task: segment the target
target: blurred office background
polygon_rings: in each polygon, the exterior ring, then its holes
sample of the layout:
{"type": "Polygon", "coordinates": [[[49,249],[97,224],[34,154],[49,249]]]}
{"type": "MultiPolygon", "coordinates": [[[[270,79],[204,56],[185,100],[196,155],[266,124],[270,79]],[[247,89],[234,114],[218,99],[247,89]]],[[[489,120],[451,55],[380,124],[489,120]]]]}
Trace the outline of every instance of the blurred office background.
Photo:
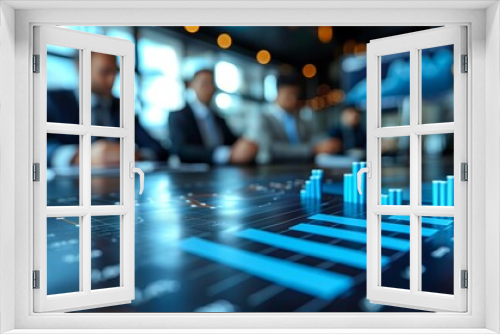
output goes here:
{"type": "MultiPolygon", "coordinates": [[[[355,106],[362,111],[364,125],[366,106],[366,45],[369,40],[425,29],[429,27],[111,27],[84,26],[69,28],[130,40],[135,44],[136,58],[136,112],[142,125],[167,148],[170,144],[167,122],[169,112],[182,108],[185,104],[186,82],[198,68],[209,67],[214,68],[216,89],[214,103],[236,134],[243,133],[247,120],[254,113],[259,113],[266,104],[273,102],[276,97],[276,79],[279,73],[292,69],[303,75],[305,86],[302,102],[314,112],[320,126],[325,132],[338,124],[342,106],[347,104],[355,106]]],[[[441,48],[423,54],[423,65],[432,77],[424,87],[423,119],[425,123],[449,121],[453,119],[452,50],[441,48]]],[[[403,124],[408,117],[409,81],[408,54],[384,56],[381,63],[383,73],[382,102],[382,126],[403,124]]],[[[74,50],[49,46],[48,53],[49,68],[60,75],[48,77],[48,89],[76,89],[78,74],[72,59],[74,50]]],[[[112,90],[119,97],[119,75],[112,90]]],[[[433,149],[443,150],[447,143],[434,144],[433,149]]]]}
{"type": "MultiPolygon", "coordinates": [[[[299,193],[303,180],[309,176],[313,163],[266,166],[208,168],[202,173],[169,169],[166,165],[147,171],[145,194],[136,200],[136,299],[132,305],[101,310],[130,312],[241,311],[273,312],[280,311],[395,311],[391,308],[376,307],[366,301],[364,283],[344,289],[342,298],[313,303],[303,295],[278,294],[282,288],[228,270],[224,265],[214,266],[180,249],[180,241],[193,236],[231,245],[236,248],[248,246],[233,234],[247,227],[265,228],[287,222],[274,232],[285,233],[306,217],[316,213],[334,214],[364,220],[364,205],[356,206],[343,202],[342,174],[351,170],[335,166],[341,157],[335,155],[331,166],[322,166],[332,191],[324,201],[315,204],[300,202],[299,193]],[[257,306],[248,301],[271,288],[277,291],[276,298],[257,306]],[[215,274],[191,278],[199,271],[210,265],[215,274]],[[224,293],[212,293],[230,279],[235,279],[224,293]]],[[[201,67],[214,69],[215,92],[212,103],[237,136],[244,133],[250,118],[275,102],[277,95],[277,80],[280,73],[296,71],[303,81],[302,104],[315,117],[319,132],[331,133],[339,124],[346,106],[355,106],[361,113],[361,132],[366,132],[366,45],[370,40],[423,30],[429,27],[113,27],[82,26],[68,28],[130,40],[135,44],[136,62],[135,74],[136,114],[143,128],[167,149],[171,146],[168,125],[169,114],[185,106],[188,91],[186,83],[201,67]]],[[[422,51],[422,123],[453,122],[453,50],[447,46],[422,51]]],[[[409,125],[409,54],[396,54],[381,58],[382,79],[382,126],[409,125]]],[[[96,217],[93,227],[93,283],[102,289],[118,282],[119,222],[96,217]]],[[[445,180],[453,171],[453,134],[422,136],[422,178],[423,202],[430,204],[430,185],[433,180],[445,180]]],[[[382,188],[403,188],[406,202],[409,186],[409,139],[404,137],[384,138],[382,145],[382,188]]],[[[78,282],[78,264],[78,244],[60,243],[65,238],[79,239],[62,234],[77,224],[68,218],[67,225],[58,220],[48,236],[49,254],[52,272],[62,281],[78,282]]],[[[61,89],[78,92],[78,68],[75,64],[75,50],[49,45],[47,85],[50,91],[61,89]]],[[[452,228],[448,228],[446,238],[438,239],[423,256],[431,273],[439,269],[445,274],[431,276],[433,284],[449,289],[449,269],[453,262],[452,228]],[[440,246],[440,259],[429,254],[440,246]]],[[[78,170],[68,176],[60,171],[54,172],[48,183],[48,205],[78,205],[78,170]]],[[[95,173],[92,167],[92,205],[120,203],[118,169],[115,174],[95,173]]],[[[407,258],[400,253],[402,261],[392,264],[388,274],[396,280],[407,282],[407,258]]],[[[364,270],[354,271],[341,272],[363,282],[364,270]]],[[[113,96],[120,97],[119,75],[113,85],[113,96]]],[[[287,253],[279,252],[274,256],[293,262],[287,253]]],[[[51,286],[58,289],[64,286],[55,279],[51,286]]],[[[306,265],[315,266],[320,263],[313,259],[306,265]]],[[[254,252],[266,251],[259,246],[254,252]]],[[[326,239],[313,239],[324,244],[326,239]]]]}

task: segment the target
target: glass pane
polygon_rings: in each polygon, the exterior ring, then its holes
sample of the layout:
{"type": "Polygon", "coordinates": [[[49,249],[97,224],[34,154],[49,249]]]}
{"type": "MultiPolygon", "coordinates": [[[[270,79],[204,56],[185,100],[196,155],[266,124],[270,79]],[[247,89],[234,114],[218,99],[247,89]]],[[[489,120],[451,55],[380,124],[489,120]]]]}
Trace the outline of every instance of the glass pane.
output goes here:
{"type": "Polygon", "coordinates": [[[422,147],[422,205],[443,206],[454,206],[454,180],[453,161],[454,157],[453,150],[453,144],[454,134],[436,134],[434,135],[421,135],[422,147]]]}
{"type": "Polygon", "coordinates": [[[93,216],[91,219],[91,266],[92,270],[91,277],[92,277],[91,290],[116,287],[120,287],[120,224],[121,216],[93,216]]]}
{"type": "Polygon", "coordinates": [[[56,218],[47,218],[47,295],[75,292],[80,291],[80,248],[79,217],[60,217],[56,218]]]}
{"type": "Polygon", "coordinates": [[[409,125],[409,121],[410,75],[410,68],[409,64],[410,52],[403,52],[405,53],[393,54],[380,57],[381,87],[381,127],[394,126],[409,125]]]}
{"type": "Polygon", "coordinates": [[[381,158],[381,191],[382,189],[380,205],[404,205],[409,204],[409,184],[410,186],[409,173],[410,145],[408,136],[403,137],[381,138],[381,149],[382,153],[381,158]]]}
{"type": "Polygon", "coordinates": [[[454,122],[454,76],[453,67],[454,63],[453,54],[453,44],[447,46],[443,46],[421,50],[421,81],[422,103],[422,111],[421,118],[422,124],[431,123],[450,122],[454,122]]]}
{"type": "Polygon", "coordinates": [[[119,57],[102,53],[92,52],[91,55],[91,91],[92,89],[91,102],[92,109],[91,122],[92,125],[120,127],[120,89],[119,66],[119,57]]]}
{"type": "Polygon", "coordinates": [[[120,205],[120,165],[121,151],[119,138],[112,138],[92,136],[91,155],[92,166],[91,171],[91,205],[120,205]]]}
{"type": "Polygon", "coordinates": [[[381,286],[402,289],[410,289],[410,231],[409,216],[381,216],[381,223],[380,227],[381,235],[381,253],[382,257],[381,262],[381,286]]]}
{"type": "Polygon", "coordinates": [[[79,50],[75,49],[51,45],[47,45],[47,121],[51,122],[75,124],[80,124],[79,84],[79,59],[80,55],[79,50]]]}
{"type": "Polygon", "coordinates": [[[73,135],[53,134],[47,134],[47,206],[76,206],[80,205],[79,182],[80,177],[79,158],[79,150],[80,136],[73,135]]]}
{"type": "Polygon", "coordinates": [[[432,232],[422,232],[422,284],[421,291],[449,294],[454,294],[454,288],[454,219],[451,217],[421,217],[423,230],[424,228],[432,232]]]}

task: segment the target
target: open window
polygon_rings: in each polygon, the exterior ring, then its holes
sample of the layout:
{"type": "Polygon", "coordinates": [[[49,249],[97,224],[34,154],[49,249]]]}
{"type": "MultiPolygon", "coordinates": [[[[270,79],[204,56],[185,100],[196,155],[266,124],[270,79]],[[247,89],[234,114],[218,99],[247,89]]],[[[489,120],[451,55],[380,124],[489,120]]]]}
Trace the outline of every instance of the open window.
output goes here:
{"type": "MultiPolygon", "coordinates": [[[[467,308],[467,255],[466,251],[467,197],[467,157],[466,116],[467,109],[466,90],[467,55],[465,27],[451,26],[375,40],[368,44],[367,55],[367,159],[370,170],[367,181],[367,231],[368,235],[367,268],[367,298],[373,303],[417,309],[465,312],[467,308]],[[439,57],[441,52],[450,54],[449,69],[453,74],[453,99],[448,102],[451,112],[434,119],[422,116],[426,103],[425,92],[435,88],[425,87],[424,82],[439,85],[440,76],[430,77],[435,74],[426,61],[427,57],[439,57]],[[384,272],[387,266],[382,263],[392,219],[403,223],[402,228],[409,229],[408,286],[395,286],[384,272]],[[440,278],[438,268],[426,268],[423,261],[426,245],[435,233],[444,229],[449,233],[447,240],[435,240],[431,242],[452,242],[437,248],[443,252],[450,252],[453,256],[453,265],[448,268],[453,281],[452,290],[435,291],[427,288],[427,281],[440,278]],[[387,120],[381,97],[383,89],[395,89],[404,84],[409,85],[408,112],[387,120]],[[397,81],[383,84],[385,70],[382,66],[383,57],[409,58],[409,69],[400,68],[399,77],[409,76],[408,80],[397,81]],[[450,159],[431,155],[425,146],[431,141],[439,141],[448,148],[450,159]],[[386,166],[387,159],[392,159],[397,166],[386,166]],[[391,157],[387,157],[388,147],[395,148],[391,157]]],[[[435,109],[434,114],[444,111],[435,109]]]]}
{"type": "Polygon", "coordinates": [[[34,54],[33,61],[34,83],[34,171],[34,216],[34,256],[33,287],[35,312],[72,311],[126,303],[134,299],[134,207],[135,189],[134,174],[137,170],[134,165],[134,45],[129,41],[59,28],[40,26],[34,28],[34,54]],[[93,66],[93,55],[98,53],[108,55],[116,66],[103,75],[116,76],[120,92],[119,111],[114,122],[100,123],[100,118],[93,115],[91,71],[93,66]],[[92,188],[97,186],[92,180],[94,169],[92,147],[97,137],[112,140],[117,150],[116,178],[118,199],[113,203],[100,202],[92,196],[92,188]],[[61,203],[47,200],[48,181],[53,175],[48,174],[49,152],[56,149],[53,144],[53,138],[58,138],[74,149],[73,164],[64,171],[76,175],[71,189],[76,189],[71,201],[61,203]],[[57,75],[66,70],[75,72],[75,84],[70,92],[62,90],[59,99],[64,100],[60,105],[57,118],[48,114],[48,82],[60,83],[57,75]],[[98,253],[93,246],[98,242],[105,251],[115,248],[113,253],[118,255],[113,266],[101,271],[98,253]],[[62,55],[69,55],[67,69],[53,67],[48,55],[53,49],[63,50],[62,55]],[[116,279],[106,286],[95,284],[95,273],[111,275],[116,279]],[[110,231],[109,238],[93,239],[95,229],[106,229],[110,231]],[[51,263],[56,258],[70,264],[63,270],[58,269],[58,264],[51,263]],[[76,107],[70,110],[69,99],[63,96],[73,96],[76,107]],[[55,248],[64,249],[55,256],[51,256],[55,248]],[[54,233],[59,234],[57,242],[53,242],[54,233]]]}

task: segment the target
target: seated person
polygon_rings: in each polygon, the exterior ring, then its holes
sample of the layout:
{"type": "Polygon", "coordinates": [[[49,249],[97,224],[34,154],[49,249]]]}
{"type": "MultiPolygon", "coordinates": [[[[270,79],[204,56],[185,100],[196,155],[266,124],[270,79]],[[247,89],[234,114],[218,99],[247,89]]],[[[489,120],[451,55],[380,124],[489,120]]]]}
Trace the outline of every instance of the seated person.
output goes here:
{"type": "MultiPolygon", "coordinates": [[[[112,95],[112,88],[118,69],[115,56],[98,53],[92,53],[91,70],[91,87],[92,99],[91,124],[103,126],[120,126],[120,100],[112,95]]],[[[79,103],[76,90],[54,90],[47,93],[47,122],[53,122],[75,124],[80,124],[79,103]]],[[[47,138],[47,165],[53,167],[61,167],[79,164],[79,136],[67,135],[49,134],[47,138]]],[[[166,161],[168,157],[168,151],[158,142],[149,135],[136,118],[135,127],[136,159],[142,159],[162,161],[166,161]]],[[[120,161],[120,140],[116,138],[104,138],[93,141],[91,150],[92,154],[92,165],[101,166],[118,165],[120,161]]]]}
{"type": "Polygon", "coordinates": [[[344,154],[356,151],[364,152],[366,149],[366,131],[361,124],[361,114],[359,110],[352,106],[345,106],[341,112],[341,118],[338,126],[330,131],[330,137],[338,140],[341,144],[341,150],[338,152],[344,154]]]}
{"type": "Polygon", "coordinates": [[[244,138],[237,138],[230,129],[223,118],[218,115],[210,105],[215,91],[213,71],[204,69],[195,73],[192,79],[189,83],[190,93],[185,107],[178,111],[170,113],[168,121],[172,153],[177,155],[182,162],[190,163],[227,164],[247,164],[253,162],[257,152],[257,144],[244,138]]]}
{"type": "Polygon", "coordinates": [[[306,110],[301,107],[299,100],[301,93],[301,83],[299,77],[294,74],[287,74],[278,76],[277,83],[277,98],[275,103],[265,110],[250,123],[248,138],[257,138],[261,151],[258,158],[258,162],[311,162],[316,155],[336,153],[340,148],[338,141],[334,139],[328,139],[326,135],[319,132],[312,110],[306,110]]]}

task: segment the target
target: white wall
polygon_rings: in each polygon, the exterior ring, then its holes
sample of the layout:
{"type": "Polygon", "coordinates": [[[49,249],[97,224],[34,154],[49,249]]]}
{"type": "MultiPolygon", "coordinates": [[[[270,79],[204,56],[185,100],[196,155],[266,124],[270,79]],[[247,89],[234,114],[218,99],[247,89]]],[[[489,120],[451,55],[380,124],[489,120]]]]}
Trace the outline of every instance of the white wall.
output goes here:
{"type": "MultiPolygon", "coordinates": [[[[0,57],[0,142],[3,146],[6,143],[12,142],[15,134],[14,99],[6,99],[7,96],[12,96],[15,94],[14,81],[15,58],[13,54],[15,47],[15,11],[9,6],[4,3],[0,2],[0,38],[1,44],[0,57]]],[[[4,150],[0,150],[0,184],[2,188],[12,190],[12,194],[0,193],[0,246],[5,247],[8,243],[12,243],[14,239],[14,196],[15,189],[14,176],[14,168],[15,156],[13,152],[7,152],[4,150]]],[[[4,274],[0,283],[1,296],[0,301],[0,309],[3,311],[0,315],[0,333],[14,328],[14,322],[13,305],[5,305],[6,294],[12,294],[10,300],[14,300],[14,272],[7,275],[4,274]]],[[[14,267],[14,258],[0,247],[0,262],[3,266],[7,265],[14,267]]]]}
{"type": "MultiPolygon", "coordinates": [[[[500,134],[495,128],[500,121],[500,7],[499,3],[495,3],[488,8],[486,14],[486,34],[487,38],[486,45],[486,120],[486,138],[487,138],[485,150],[486,154],[485,173],[487,177],[486,188],[487,195],[485,205],[486,219],[495,223],[486,225],[486,250],[487,254],[497,254],[496,261],[500,261],[500,246],[498,243],[500,232],[500,175],[498,172],[500,165],[500,134]]],[[[500,274],[499,265],[494,266],[486,265],[486,275],[487,285],[494,288],[489,288],[486,294],[486,327],[496,333],[500,332],[499,313],[498,300],[500,300],[500,274]]]]}

